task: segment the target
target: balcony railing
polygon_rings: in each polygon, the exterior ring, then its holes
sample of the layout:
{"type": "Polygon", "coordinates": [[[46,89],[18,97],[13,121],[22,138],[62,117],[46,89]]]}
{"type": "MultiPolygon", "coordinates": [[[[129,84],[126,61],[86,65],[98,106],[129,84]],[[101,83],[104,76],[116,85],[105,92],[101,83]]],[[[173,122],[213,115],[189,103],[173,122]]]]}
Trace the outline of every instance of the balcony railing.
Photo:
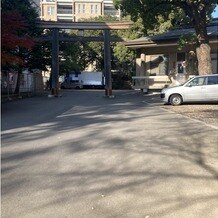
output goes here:
{"type": "Polygon", "coordinates": [[[57,14],[72,14],[73,13],[72,9],[57,9],[57,14]]]}
{"type": "Polygon", "coordinates": [[[57,0],[58,3],[61,3],[59,2],[64,3],[72,3],[72,0],[57,0]]]}

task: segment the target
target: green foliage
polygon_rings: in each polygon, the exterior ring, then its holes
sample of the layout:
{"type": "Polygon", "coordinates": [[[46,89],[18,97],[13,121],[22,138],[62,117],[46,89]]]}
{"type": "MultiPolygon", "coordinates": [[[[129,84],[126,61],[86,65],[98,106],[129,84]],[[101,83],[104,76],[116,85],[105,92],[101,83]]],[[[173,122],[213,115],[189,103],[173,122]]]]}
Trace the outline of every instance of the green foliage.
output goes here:
{"type": "Polygon", "coordinates": [[[36,43],[35,45],[30,51],[27,58],[26,57],[27,62],[26,66],[31,70],[32,69],[37,69],[44,70],[44,71],[48,70],[47,67],[48,65],[50,68],[51,62],[51,43],[49,42],[39,42],[41,43],[36,43]]]}
{"type": "MultiPolygon", "coordinates": [[[[97,70],[101,71],[104,69],[103,42],[87,42],[85,43],[63,43],[62,57],[66,61],[61,62],[61,73],[65,73],[69,72],[73,70],[83,70],[89,64],[96,63],[97,70]]],[[[114,88],[118,88],[120,84],[123,88],[131,79],[131,76],[134,75],[135,67],[136,52],[133,50],[128,48],[122,43],[115,43],[111,43],[112,53],[112,60],[111,60],[113,75],[113,80],[114,88]]],[[[117,36],[126,39],[131,40],[139,38],[143,36],[147,33],[150,35],[153,35],[165,32],[166,30],[174,28],[178,24],[177,19],[179,19],[184,16],[181,14],[182,10],[177,10],[177,13],[172,13],[168,15],[167,20],[162,16],[160,14],[157,18],[157,22],[154,27],[154,29],[145,29],[144,24],[142,18],[138,18],[134,23],[130,29],[124,30],[115,30],[111,31],[111,36],[117,36]]],[[[103,31],[99,30],[84,30],[84,36],[103,36],[103,31]]],[[[112,21],[115,19],[112,17],[99,17],[87,21],[97,21],[101,22],[106,21],[112,21]]],[[[131,20],[131,16],[126,16],[121,19],[129,22],[131,20]]],[[[72,30],[69,34],[73,36],[78,35],[78,31],[72,30]]]]}
{"type": "Polygon", "coordinates": [[[118,18],[113,16],[107,15],[103,16],[100,16],[87,19],[80,19],[79,22],[108,22],[117,21],[118,18]]]}
{"type": "MultiPolygon", "coordinates": [[[[100,71],[104,71],[104,46],[103,42],[80,42],[68,43],[64,42],[60,44],[60,52],[61,56],[60,67],[60,74],[66,74],[72,71],[76,71],[83,70],[90,64],[95,64],[96,70],[100,71]]],[[[112,56],[111,63],[113,74],[113,84],[115,84],[115,88],[118,88],[119,84],[123,87],[128,83],[126,80],[130,81],[132,75],[135,70],[135,60],[136,56],[135,51],[131,50],[125,46],[122,42],[116,43],[111,41],[111,50],[112,56]]],[[[118,37],[128,39],[135,39],[144,35],[144,28],[142,23],[142,19],[138,19],[130,29],[126,30],[115,30],[111,31],[111,37],[118,37]]],[[[111,22],[117,19],[113,17],[108,16],[104,17],[100,17],[87,20],[82,20],[84,21],[111,22]]],[[[83,33],[84,36],[103,36],[103,30],[85,30],[83,33]]],[[[79,31],[72,30],[68,34],[71,36],[77,36],[79,31]]],[[[130,16],[124,18],[126,21],[130,20],[130,16]]]]}
{"type": "MultiPolygon", "coordinates": [[[[95,63],[96,69],[102,71],[104,68],[104,46],[102,42],[88,42],[84,43],[65,43],[61,44],[61,56],[65,61],[62,62],[61,69],[62,67],[61,73],[64,72],[75,70],[77,69],[83,70],[90,64],[95,63]],[[70,70],[69,68],[70,65],[73,68],[70,70]]],[[[112,68],[117,70],[118,67],[121,71],[125,70],[132,71],[132,64],[135,60],[135,52],[127,48],[121,43],[111,43],[112,51],[112,68]]],[[[129,30],[125,30],[111,31],[111,36],[116,36],[124,38],[133,39],[143,35],[143,26],[141,22],[136,22],[133,27],[129,30]]],[[[85,36],[103,36],[103,30],[85,30],[83,34],[85,36]]],[[[108,21],[110,22],[116,19],[113,17],[108,16],[104,17],[100,17],[87,20],[90,21],[97,21],[99,22],[108,21]]],[[[71,36],[76,36],[78,33],[78,31],[72,30],[70,33],[71,36]]],[[[128,20],[131,18],[126,18],[124,19],[128,20]]],[[[86,19],[82,21],[87,21],[86,19]]]]}
{"type": "MultiPolygon", "coordinates": [[[[72,71],[79,71],[84,69],[83,56],[83,46],[81,43],[77,42],[72,43],[68,42],[61,42],[60,45],[60,74],[62,75],[67,74],[72,71]]],[[[75,34],[71,34],[74,36],[75,36],[75,34]]]]}
{"type": "Polygon", "coordinates": [[[128,74],[128,73],[117,71],[112,71],[112,77],[113,85],[113,89],[131,89],[131,75],[128,74]]]}
{"type": "Polygon", "coordinates": [[[195,28],[201,22],[206,24],[210,19],[212,11],[214,10],[216,3],[217,5],[217,0],[212,0],[208,1],[202,0],[113,0],[116,7],[121,9],[124,15],[131,15],[132,20],[135,21],[139,18],[143,19],[143,24],[147,32],[149,30],[155,30],[160,25],[161,20],[170,22],[168,27],[172,26],[180,26],[186,24],[193,25],[195,28]]]}
{"type": "Polygon", "coordinates": [[[197,37],[195,33],[191,34],[183,35],[179,38],[178,43],[178,50],[181,50],[187,46],[189,46],[189,48],[191,44],[193,48],[194,47],[195,47],[197,43],[197,37]]]}
{"type": "MultiPolygon", "coordinates": [[[[90,64],[95,64],[96,70],[103,71],[104,67],[104,44],[101,42],[91,42],[60,42],[60,74],[66,74],[72,71],[80,71],[85,69],[90,64]]],[[[135,51],[129,49],[125,47],[123,43],[111,43],[112,53],[112,61],[111,59],[112,70],[117,73],[121,74],[126,78],[127,73],[129,80],[135,69],[135,51]]],[[[127,30],[117,30],[111,31],[111,36],[116,36],[127,39],[135,39],[144,35],[144,28],[142,23],[142,19],[138,19],[134,24],[131,29],[127,30]]],[[[116,21],[117,18],[110,16],[102,16],[89,19],[84,19],[79,21],[92,22],[111,22],[116,21]]],[[[103,36],[103,30],[84,30],[83,36],[103,36]]],[[[65,35],[76,36],[80,35],[79,34],[79,30],[71,30],[70,33],[61,33],[65,35]]],[[[123,18],[129,22],[130,16],[123,18]]],[[[115,76],[114,78],[119,78],[115,76]]]]}
{"type": "MultiPolygon", "coordinates": [[[[152,34],[148,31],[151,30],[155,34],[166,31],[164,29],[187,25],[192,26],[195,30],[197,37],[191,36],[185,38],[181,36],[179,47],[180,49],[187,44],[187,40],[190,40],[189,43],[194,43],[196,40],[196,45],[199,49],[203,43],[209,45],[209,38],[207,34],[207,24],[211,18],[211,14],[217,4],[217,0],[153,0],[113,0],[116,7],[121,9],[124,15],[130,15],[132,20],[135,21],[139,18],[141,18],[147,34],[152,34]],[[169,22],[161,24],[160,20],[167,21],[169,22]],[[165,27],[161,31],[159,27],[165,27]]],[[[198,70],[200,74],[205,72],[210,73],[211,71],[211,62],[210,53],[206,51],[207,47],[208,46],[204,46],[205,51],[201,53],[201,59],[199,55],[198,56],[199,60],[198,61],[199,65],[198,70]],[[201,69],[203,65],[208,66],[204,69],[201,69]],[[203,63],[207,62],[207,64],[203,63]]],[[[196,51],[200,51],[198,48],[196,51]]]]}
{"type": "MultiPolygon", "coordinates": [[[[2,5],[1,3],[2,11],[15,11],[19,12],[26,22],[28,26],[28,31],[25,31],[26,35],[27,34],[32,37],[34,36],[38,36],[41,30],[38,29],[36,25],[36,20],[38,16],[38,15],[35,9],[33,8],[31,0],[2,0],[2,5]]],[[[24,32],[21,32],[21,34],[24,33],[24,32]]]]}

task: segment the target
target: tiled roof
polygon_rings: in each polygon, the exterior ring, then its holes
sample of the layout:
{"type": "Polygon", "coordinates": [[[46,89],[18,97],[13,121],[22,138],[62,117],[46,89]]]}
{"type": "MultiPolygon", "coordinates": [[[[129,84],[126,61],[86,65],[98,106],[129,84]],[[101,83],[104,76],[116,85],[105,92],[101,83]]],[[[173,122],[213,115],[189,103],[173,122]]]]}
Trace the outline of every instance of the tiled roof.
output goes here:
{"type": "MultiPolygon", "coordinates": [[[[130,42],[139,42],[143,41],[145,42],[154,41],[171,40],[178,40],[181,35],[185,35],[195,33],[195,32],[194,28],[187,28],[185,29],[181,29],[173,30],[166,32],[165,33],[153,36],[141,37],[141,38],[129,41],[130,42]]],[[[218,36],[218,21],[216,20],[207,27],[207,30],[209,37],[214,37],[218,36]]]]}

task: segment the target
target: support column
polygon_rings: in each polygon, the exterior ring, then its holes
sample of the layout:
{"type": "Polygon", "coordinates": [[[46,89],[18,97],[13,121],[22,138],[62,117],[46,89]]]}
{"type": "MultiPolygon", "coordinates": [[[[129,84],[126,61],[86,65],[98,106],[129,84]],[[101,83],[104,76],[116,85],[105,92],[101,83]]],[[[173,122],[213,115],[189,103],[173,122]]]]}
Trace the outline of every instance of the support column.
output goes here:
{"type": "Polygon", "coordinates": [[[108,30],[104,30],[104,64],[105,82],[105,96],[110,97],[112,97],[112,86],[111,69],[111,56],[110,39],[110,31],[108,30]]]}
{"type": "Polygon", "coordinates": [[[59,69],[59,30],[58,28],[54,28],[53,30],[52,28],[52,65],[51,74],[52,72],[51,79],[51,95],[58,97],[59,87],[58,83],[59,69]]]}

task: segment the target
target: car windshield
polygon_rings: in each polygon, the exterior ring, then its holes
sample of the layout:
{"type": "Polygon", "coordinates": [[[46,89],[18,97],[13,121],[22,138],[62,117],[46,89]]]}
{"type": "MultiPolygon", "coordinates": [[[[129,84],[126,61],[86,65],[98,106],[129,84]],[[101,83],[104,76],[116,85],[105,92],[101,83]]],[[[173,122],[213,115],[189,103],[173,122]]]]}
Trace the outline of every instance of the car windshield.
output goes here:
{"type": "Polygon", "coordinates": [[[193,79],[193,78],[194,77],[190,78],[189,79],[179,85],[180,86],[182,86],[189,82],[192,78],[193,79]]]}

